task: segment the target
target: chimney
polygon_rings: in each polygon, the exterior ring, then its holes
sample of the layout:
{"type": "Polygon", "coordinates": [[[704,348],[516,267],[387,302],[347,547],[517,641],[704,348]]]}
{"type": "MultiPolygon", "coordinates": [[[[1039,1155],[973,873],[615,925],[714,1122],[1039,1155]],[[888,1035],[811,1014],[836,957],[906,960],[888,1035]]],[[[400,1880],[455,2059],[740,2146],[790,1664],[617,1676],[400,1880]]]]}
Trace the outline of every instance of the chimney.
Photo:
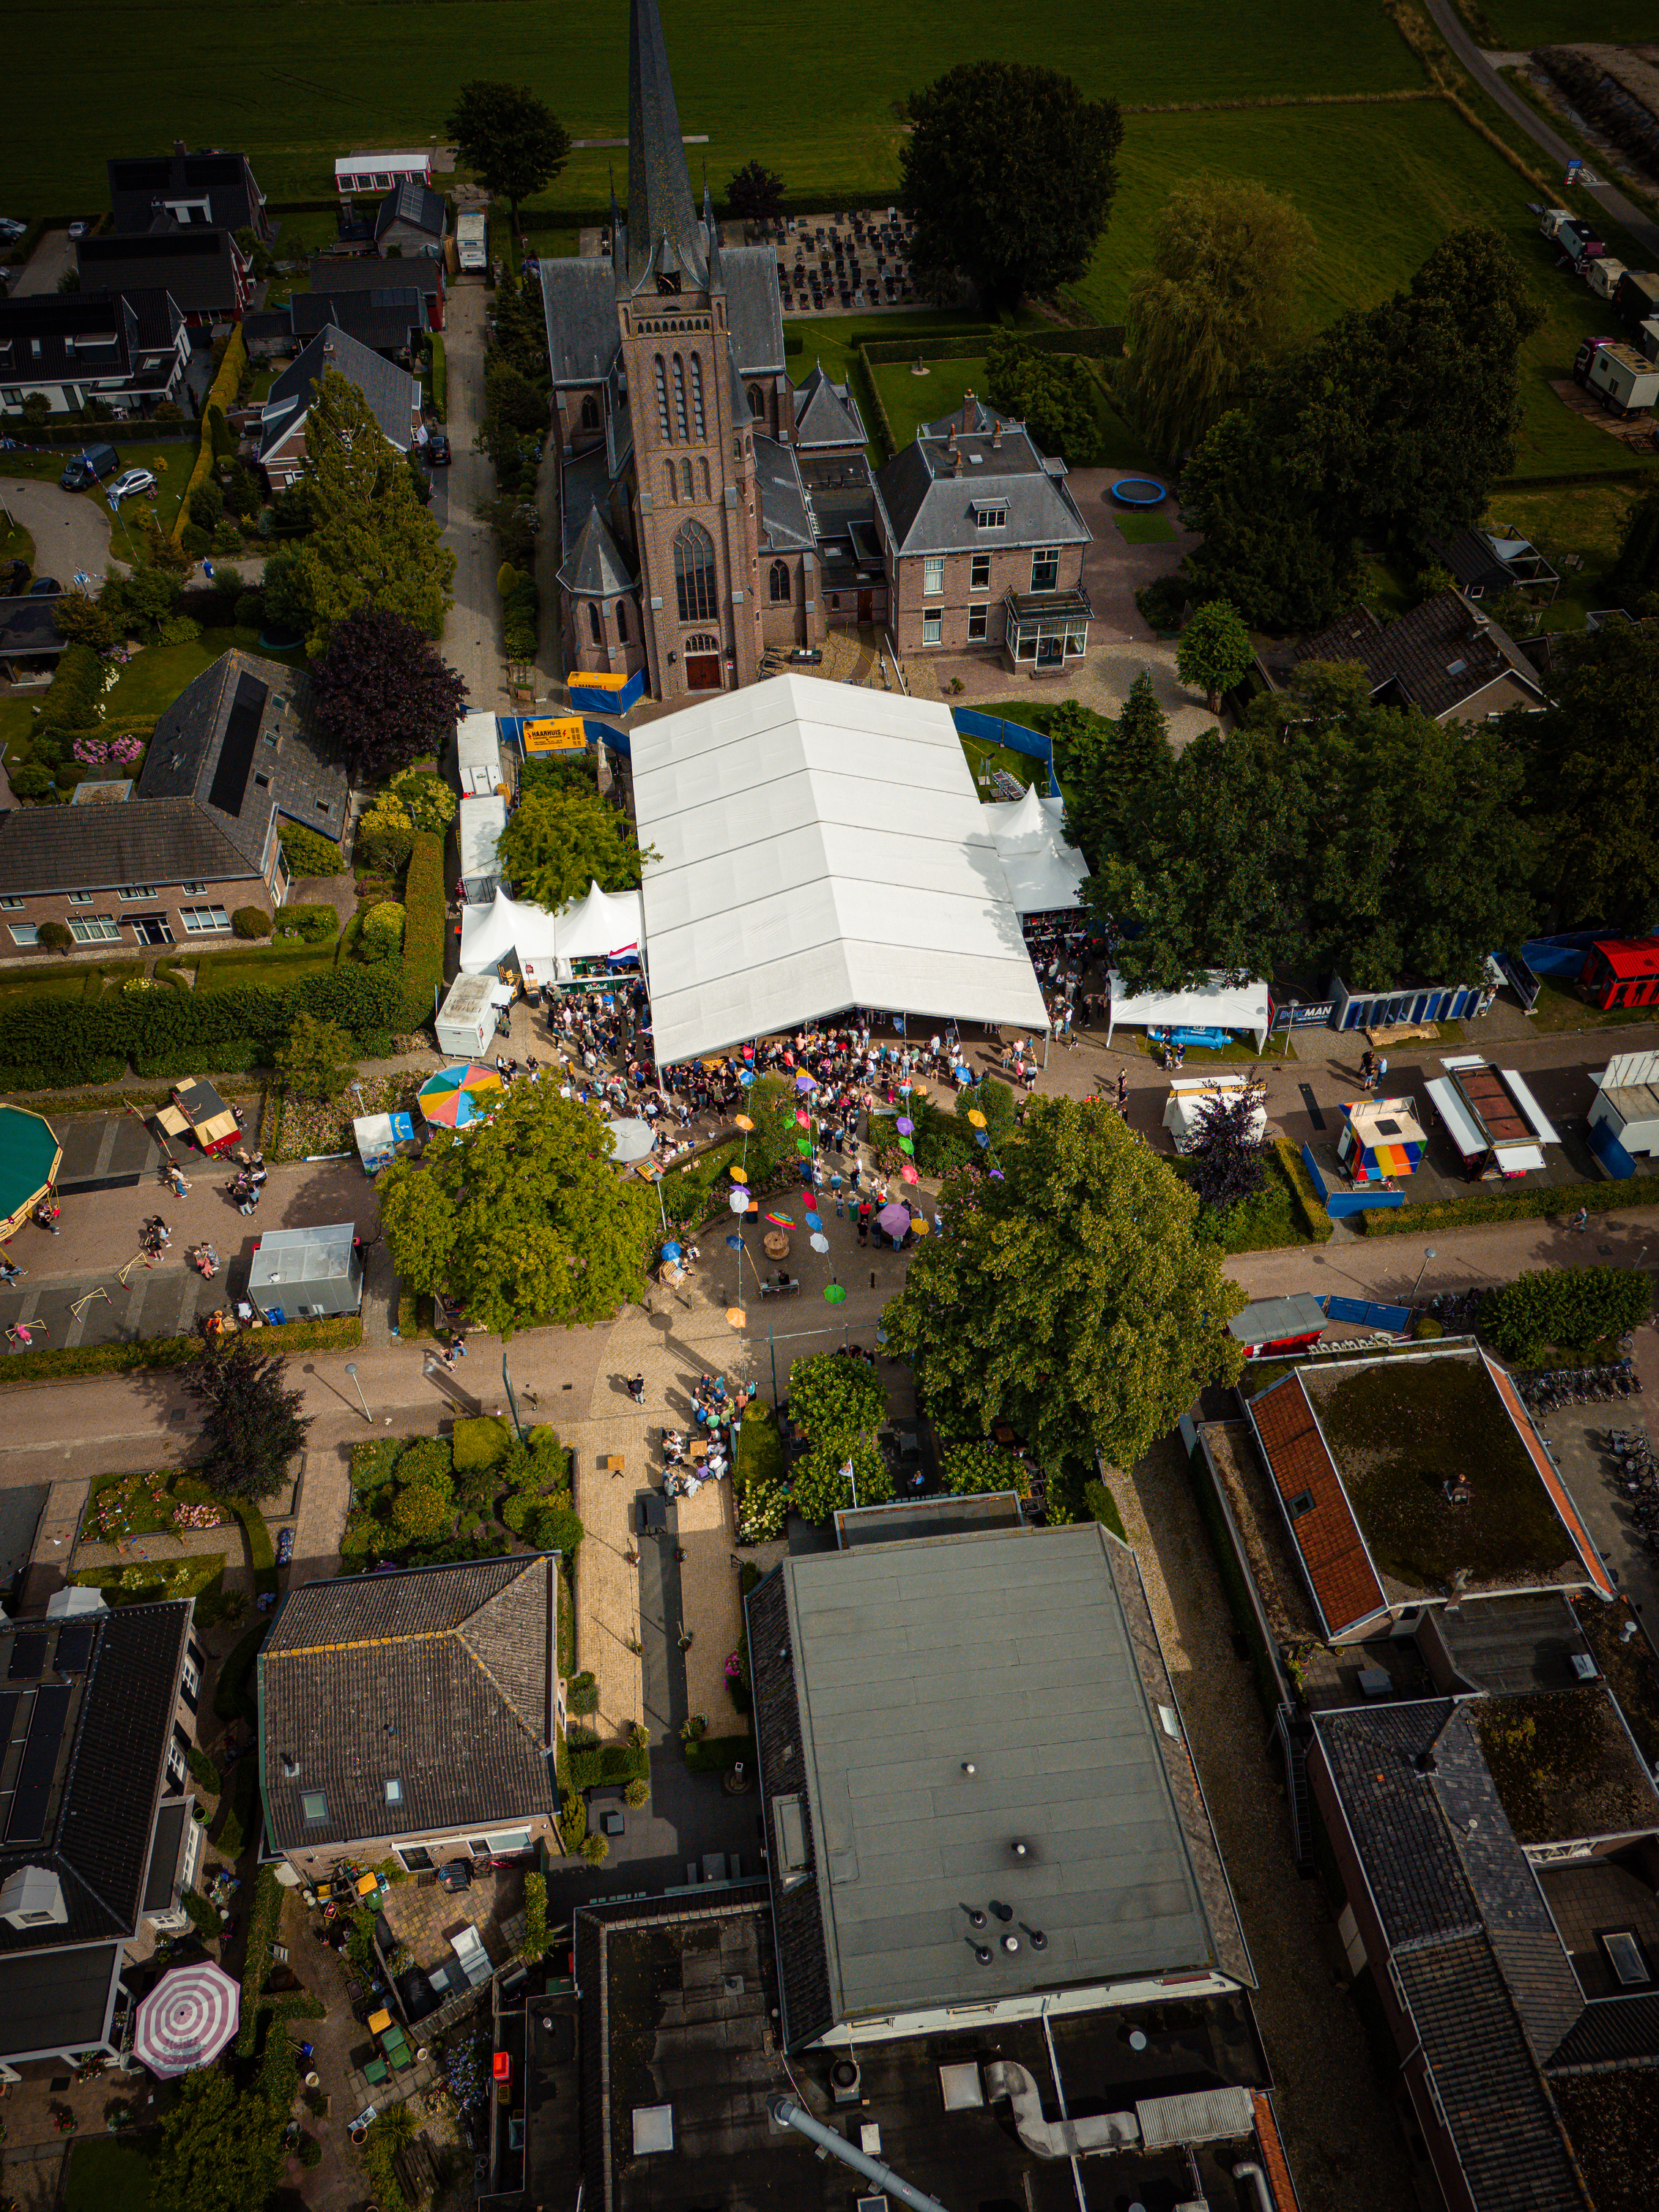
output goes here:
{"type": "Polygon", "coordinates": [[[947,433],[947,447],[954,450],[957,436],[957,427],[953,420],[950,424],[947,433]]]}
{"type": "Polygon", "coordinates": [[[963,455],[962,449],[952,442],[951,448],[951,475],[955,477],[960,477],[963,473],[963,455]]]}
{"type": "Polygon", "coordinates": [[[995,417],[994,421],[991,440],[992,451],[1000,451],[1002,437],[1002,424],[1000,417],[995,417]]]}
{"type": "Polygon", "coordinates": [[[970,388],[964,394],[963,408],[963,428],[965,435],[974,428],[974,411],[975,404],[975,396],[970,388]]]}

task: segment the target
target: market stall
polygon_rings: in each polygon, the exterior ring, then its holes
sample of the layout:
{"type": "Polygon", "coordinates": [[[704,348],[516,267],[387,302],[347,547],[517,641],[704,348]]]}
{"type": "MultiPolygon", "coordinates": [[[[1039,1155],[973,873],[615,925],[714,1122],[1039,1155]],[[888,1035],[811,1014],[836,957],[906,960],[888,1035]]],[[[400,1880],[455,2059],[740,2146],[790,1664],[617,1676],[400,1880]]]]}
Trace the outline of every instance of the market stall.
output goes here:
{"type": "Polygon", "coordinates": [[[169,1136],[191,1139],[204,1155],[220,1154],[240,1141],[240,1125],[233,1109],[228,1106],[211,1083],[204,1079],[186,1078],[171,1091],[171,1103],[154,1116],[158,1126],[169,1136]]]}
{"type": "Polygon", "coordinates": [[[621,957],[637,953],[641,933],[640,892],[606,893],[591,881],[588,894],[555,913],[498,890],[491,900],[463,909],[459,963],[464,975],[479,975],[508,963],[532,989],[569,980],[572,962],[621,957]]]}
{"type": "Polygon", "coordinates": [[[1410,1097],[1367,1097],[1339,1103],[1341,1125],[1337,1144],[1337,1158],[1356,1183],[1376,1183],[1414,1174],[1419,1164],[1427,1141],[1410,1097]]]}
{"type": "MultiPolygon", "coordinates": [[[[1171,1132],[1176,1152],[1183,1153],[1189,1150],[1206,1109],[1218,1103],[1233,1103],[1251,1086],[1251,1077],[1247,1072],[1230,1073],[1218,1072],[1186,1078],[1177,1077],[1172,1081],[1163,1118],[1163,1127],[1171,1132]]],[[[1251,1136],[1258,1141],[1265,1134],[1267,1121],[1265,1105],[1258,1103],[1251,1119],[1251,1136]]]]}
{"type": "Polygon", "coordinates": [[[354,1137],[364,1171],[372,1176],[393,1162],[401,1145],[414,1145],[416,1137],[412,1116],[404,1113],[387,1113],[356,1117],[353,1123],[354,1137]]]}
{"type": "Polygon", "coordinates": [[[982,810],[1015,907],[1021,916],[1074,909],[1083,905],[1082,889],[1089,872],[1082,851],[1066,842],[1064,835],[1065,802],[1060,797],[1040,795],[1034,783],[1016,803],[987,803],[982,810]]]}
{"type": "Polygon", "coordinates": [[[356,1313],[361,1304],[363,1270],[356,1246],[356,1224],[344,1223],[267,1231],[255,1243],[249,1273],[248,1297],[264,1321],[275,1326],[296,1318],[321,1318],[356,1313]]]}
{"type": "Polygon", "coordinates": [[[1115,970],[1109,976],[1107,1044],[1117,1026],[1133,1026],[1170,1032],[1175,1042],[1204,1042],[1191,1032],[1243,1033],[1253,1036],[1258,1051],[1265,1047],[1271,1020],[1269,988],[1264,981],[1229,983],[1223,971],[1212,971],[1205,981],[1176,992],[1127,993],[1115,970]]]}

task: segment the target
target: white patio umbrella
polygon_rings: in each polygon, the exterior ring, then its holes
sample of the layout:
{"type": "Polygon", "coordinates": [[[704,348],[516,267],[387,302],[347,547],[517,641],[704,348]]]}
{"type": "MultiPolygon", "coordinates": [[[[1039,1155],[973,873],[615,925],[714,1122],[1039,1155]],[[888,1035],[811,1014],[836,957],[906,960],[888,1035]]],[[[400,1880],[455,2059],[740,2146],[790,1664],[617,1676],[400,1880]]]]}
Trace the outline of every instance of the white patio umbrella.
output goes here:
{"type": "Polygon", "coordinates": [[[216,1964],[205,1960],[169,1970],[139,2006],[135,2024],[134,2056],[160,2078],[172,2078],[211,2061],[234,2037],[239,2025],[240,1994],[238,1984],[216,1964]]]}

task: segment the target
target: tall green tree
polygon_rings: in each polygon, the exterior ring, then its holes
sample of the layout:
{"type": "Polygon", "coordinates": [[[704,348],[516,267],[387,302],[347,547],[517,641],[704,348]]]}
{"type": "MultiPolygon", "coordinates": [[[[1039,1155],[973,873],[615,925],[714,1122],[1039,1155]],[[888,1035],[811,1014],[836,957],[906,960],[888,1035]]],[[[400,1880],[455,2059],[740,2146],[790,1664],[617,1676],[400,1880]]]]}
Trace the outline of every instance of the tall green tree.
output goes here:
{"type": "Polygon", "coordinates": [[[1242,1350],[1224,1328],[1244,1295],[1222,1276],[1218,1249],[1194,1242],[1197,1200],[1170,1169],[1103,1103],[1043,1097],[1029,1107],[1021,1136],[1000,1150],[1000,1181],[966,1169],[947,1180],[941,1201],[948,1234],[926,1243],[914,1258],[904,1289],[884,1312],[890,1348],[910,1363],[928,1413],[943,1433],[964,1439],[987,1434],[1005,1418],[1051,1468],[1080,1449],[1127,1469],[1172,1429],[1206,1384],[1237,1378],[1242,1350]]]}
{"type": "Polygon", "coordinates": [[[1659,614],[1659,486],[1647,490],[1634,502],[1626,516],[1616,566],[1609,580],[1610,589],[1620,604],[1634,614],[1659,614]]]}
{"type": "Polygon", "coordinates": [[[1613,624],[1564,641],[1547,708],[1540,714],[1512,713],[1504,719],[1503,732],[1526,764],[1533,816],[1538,828],[1537,884],[1559,927],[1600,922],[1617,929],[1646,929],[1659,912],[1659,629],[1613,624]]]}
{"type": "Polygon", "coordinates": [[[965,279],[988,309],[1014,308],[1027,294],[1042,296],[1081,277],[1109,214],[1118,180],[1115,161],[1123,131],[1115,100],[1087,101],[1073,81],[1057,70],[1030,64],[989,61],[959,64],[908,101],[913,130],[901,153],[900,204],[916,224],[911,258],[920,277],[940,289],[965,279]]]}
{"type": "Polygon", "coordinates": [[[1316,250],[1312,228],[1292,203],[1252,179],[1199,177],[1176,188],[1154,226],[1152,265],[1138,271],[1130,283],[1127,319],[1127,362],[1121,387],[1126,410],[1144,441],[1156,453],[1177,457],[1196,444],[1243,396],[1261,362],[1283,351],[1294,324],[1297,296],[1316,250]]]}
{"type": "Polygon", "coordinates": [[[1318,460],[1289,436],[1282,441],[1264,432],[1255,410],[1235,410],[1222,417],[1192,455],[1180,480],[1182,518],[1203,540],[1188,558],[1197,596],[1222,596],[1236,607],[1249,626],[1276,633],[1323,629],[1354,601],[1359,575],[1354,520],[1327,510],[1320,487],[1318,460]]]}
{"type": "Polygon", "coordinates": [[[314,658],[323,653],[337,624],[364,605],[398,615],[431,638],[439,635],[452,595],[456,556],[442,541],[441,527],[416,496],[405,461],[384,436],[361,390],[337,370],[326,369],[317,386],[307,423],[307,490],[315,526],[294,551],[292,572],[307,611],[307,651],[314,658]]]}
{"type": "Polygon", "coordinates": [[[726,204],[732,216],[742,221],[761,222],[774,222],[782,210],[783,186],[781,179],[753,159],[731,178],[726,187],[726,204]]]}
{"type": "Polygon", "coordinates": [[[639,886],[642,857],[625,815],[608,805],[595,790],[574,782],[528,788],[498,842],[501,872],[515,886],[515,895],[551,909],[586,893],[592,881],[611,892],[639,886]]]}
{"type": "Polygon", "coordinates": [[[342,1095],[356,1073],[355,1040],[342,1024],[301,1012],[295,1016],[288,1037],[275,1055],[277,1070],[288,1089],[301,1097],[323,1100],[342,1095]]]}
{"type": "MultiPolygon", "coordinates": [[[[277,2187],[284,2162],[282,2138],[288,2115],[286,2106],[279,2114],[259,2089],[240,2093],[230,2075],[217,2069],[198,2067],[185,2074],[163,2118],[154,2160],[153,2199],[184,2212],[246,2212],[264,2205],[277,2187]]],[[[273,2036],[288,2040],[280,2027],[273,2025],[273,2036]]]]}
{"type": "Polygon", "coordinates": [[[613,1166],[599,1115],[544,1083],[513,1085],[491,1118],[458,1132],[435,1130],[422,1167],[398,1162],[379,1177],[384,1233],[400,1279],[417,1289],[446,1290],[477,1324],[506,1336],[520,1328],[547,1323],[580,1326],[611,1317],[625,1300],[641,1295],[655,1206],[645,1186],[613,1166]]]}
{"type": "Polygon", "coordinates": [[[1050,716],[1048,733],[1054,747],[1056,768],[1067,793],[1065,835],[1095,869],[1104,854],[1122,850],[1124,824],[1144,789],[1166,773],[1173,761],[1167,722],[1145,669],[1136,678],[1116,723],[1070,701],[1050,716]]]}
{"type": "Polygon", "coordinates": [[[1249,670],[1255,655],[1247,630],[1237,611],[1224,599],[1211,599],[1198,607],[1180,634],[1176,649],[1176,668],[1182,681],[1205,691],[1208,712],[1218,713],[1222,694],[1241,683],[1249,670]]]}
{"type": "Polygon", "coordinates": [[[1024,423],[1043,453],[1060,456],[1072,468],[1091,465],[1100,457],[1101,440],[1088,369],[1079,358],[1039,353],[1021,343],[1012,331],[1001,331],[991,338],[987,355],[990,403],[1001,413],[1024,423]]]}
{"type": "Polygon", "coordinates": [[[570,150],[569,135],[545,102],[526,85],[476,78],[463,85],[444,128],[455,143],[459,160],[475,173],[493,196],[506,198],[511,204],[515,228],[521,202],[545,188],[562,169],[570,150]]]}
{"type": "Polygon", "coordinates": [[[198,1474],[211,1490],[224,1497],[258,1502],[276,1495],[304,1444],[312,1420],[301,1415],[302,1393],[286,1388],[287,1359],[258,1352],[245,1335],[222,1349],[206,1344],[196,1360],[185,1388],[203,1407],[198,1474]]]}

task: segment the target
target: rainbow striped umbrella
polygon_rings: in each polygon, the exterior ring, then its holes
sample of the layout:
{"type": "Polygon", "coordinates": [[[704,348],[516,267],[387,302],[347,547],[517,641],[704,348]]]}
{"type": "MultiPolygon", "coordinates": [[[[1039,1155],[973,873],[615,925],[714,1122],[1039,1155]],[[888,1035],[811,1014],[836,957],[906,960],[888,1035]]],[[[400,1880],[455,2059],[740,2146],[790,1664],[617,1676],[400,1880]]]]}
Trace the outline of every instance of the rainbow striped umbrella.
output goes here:
{"type": "Polygon", "coordinates": [[[478,1063],[465,1063],[446,1068],[428,1079],[416,1096],[422,1115],[431,1124],[457,1128],[463,1127],[499,1103],[503,1087],[496,1070],[478,1063]]]}

